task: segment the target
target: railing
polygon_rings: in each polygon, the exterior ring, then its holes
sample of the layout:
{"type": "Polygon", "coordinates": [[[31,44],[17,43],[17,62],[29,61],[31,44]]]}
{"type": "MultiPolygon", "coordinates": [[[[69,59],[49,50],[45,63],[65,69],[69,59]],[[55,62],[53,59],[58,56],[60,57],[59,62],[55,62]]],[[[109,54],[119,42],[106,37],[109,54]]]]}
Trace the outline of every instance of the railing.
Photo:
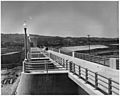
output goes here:
{"type": "Polygon", "coordinates": [[[55,48],[50,48],[48,49],[56,52],[59,52],[59,49],[55,48]]]}
{"type": "Polygon", "coordinates": [[[100,56],[96,56],[88,54],[80,53],[76,52],[75,51],[73,55],[72,52],[70,52],[68,53],[61,50],[60,49],[50,48],[49,50],[55,51],[55,52],[59,52],[63,54],[71,56],[74,55],[74,57],[78,58],[92,62],[106,66],[110,67],[109,66],[109,58],[104,58],[100,56]],[[56,51],[56,50],[57,50],[58,51],[56,51]]]}
{"type": "MultiPolygon", "coordinates": [[[[49,53],[46,51],[41,51],[38,53],[34,52],[26,54],[28,55],[28,59],[23,61],[23,72],[28,73],[36,71],[42,71],[47,73],[51,71],[57,71],[61,71],[61,69],[59,70],[59,67],[55,67],[57,66],[52,63],[54,62],[51,62],[49,58],[47,57],[49,57],[49,53]]],[[[61,67],[62,67],[61,65],[60,69],[61,67]]],[[[65,70],[64,68],[63,70],[65,70]]]]}
{"type": "Polygon", "coordinates": [[[78,58],[92,62],[100,64],[105,66],[109,66],[109,58],[104,58],[100,56],[97,56],[86,54],[74,52],[74,56],[77,58],[78,58]]]}
{"type": "MultiPolygon", "coordinates": [[[[87,83],[91,84],[93,86],[97,89],[101,90],[101,92],[104,92],[106,94],[112,94],[119,95],[119,83],[115,81],[114,81],[110,78],[108,78],[99,74],[98,73],[88,69],[72,62],[73,61],[69,61],[64,58],[58,56],[53,54],[54,53],[50,53],[44,52],[44,54],[48,56],[56,62],[58,63],[71,73],[72,73],[77,76],[81,79],[82,79],[87,83]]],[[[26,60],[28,61],[24,61],[23,64],[23,71],[25,72],[29,72],[31,70],[41,70],[45,71],[44,70],[48,73],[48,70],[52,69],[52,70],[56,68],[51,64],[51,62],[47,60],[46,61],[44,60],[38,62],[36,61],[32,61],[26,60]]],[[[93,58],[92,56],[90,59],[89,55],[87,58],[87,55],[85,56],[86,55],[81,56],[81,53],[80,55],[81,57],[77,57],[79,58],[87,60],[92,60],[93,58]]],[[[33,56],[33,58],[39,57],[39,55],[37,54],[43,54],[41,53],[30,53],[27,55],[33,56]]],[[[79,56],[78,54],[75,53],[75,54],[79,56]]],[[[95,59],[94,60],[95,62],[95,59]]]]}
{"type": "Polygon", "coordinates": [[[34,58],[38,58],[45,57],[42,53],[28,53],[28,57],[29,59],[34,58]]]}
{"type": "Polygon", "coordinates": [[[65,68],[67,68],[65,69],[70,71],[68,72],[70,72],[82,79],[87,83],[91,84],[93,86],[97,89],[102,90],[100,91],[106,94],[112,94],[119,95],[119,83],[115,81],[114,81],[110,78],[108,78],[99,74],[96,72],[94,72],[88,69],[74,63],[64,59],[51,53],[49,53],[49,57],[61,65],[65,68]]]}
{"type": "Polygon", "coordinates": [[[108,78],[99,74],[88,69],[74,63],[70,62],[70,72],[71,72],[81,78],[85,80],[86,84],[87,82],[90,83],[95,86],[96,89],[100,89],[106,93],[109,94],[114,94],[119,95],[119,83],[115,81],[114,81],[110,78],[108,78]]]}
{"type": "Polygon", "coordinates": [[[65,52],[61,50],[60,49],[60,53],[67,55],[72,56],[72,52],[65,52]]]}
{"type": "Polygon", "coordinates": [[[31,62],[25,61],[23,63],[23,72],[28,73],[34,70],[35,72],[35,70],[44,71],[48,73],[48,70],[53,69],[55,69],[55,67],[53,63],[49,61],[43,61],[43,60],[40,62],[33,62],[35,61],[31,62]]]}
{"type": "Polygon", "coordinates": [[[66,68],[67,71],[69,67],[68,60],[66,60],[51,53],[48,54],[50,54],[49,57],[58,63],[65,68],[66,68]]]}

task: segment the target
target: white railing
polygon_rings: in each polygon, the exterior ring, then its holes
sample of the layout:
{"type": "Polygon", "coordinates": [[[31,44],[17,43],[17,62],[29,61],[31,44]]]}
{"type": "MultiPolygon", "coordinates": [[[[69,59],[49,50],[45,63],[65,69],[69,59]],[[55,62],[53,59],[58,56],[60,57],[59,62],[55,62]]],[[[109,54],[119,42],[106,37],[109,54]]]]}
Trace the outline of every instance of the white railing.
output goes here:
{"type": "Polygon", "coordinates": [[[66,55],[73,56],[77,58],[78,58],[92,62],[106,66],[110,67],[109,66],[109,58],[104,58],[100,56],[96,56],[88,54],[81,53],[75,52],[65,52],[59,49],[51,48],[48,49],[50,50],[61,53],[66,55]]]}
{"type": "Polygon", "coordinates": [[[95,88],[100,90],[102,92],[106,94],[112,94],[119,95],[119,83],[115,81],[110,78],[108,78],[97,73],[98,72],[93,72],[93,71],[88,69],[76,64],[71,61],[65,60],[65,59],[51,53],[50,52],[48,56],[55,61],[61,65],[67,70],[80,78],[82,78],[85,82],[90,84],[95,87],[95,88]]]}

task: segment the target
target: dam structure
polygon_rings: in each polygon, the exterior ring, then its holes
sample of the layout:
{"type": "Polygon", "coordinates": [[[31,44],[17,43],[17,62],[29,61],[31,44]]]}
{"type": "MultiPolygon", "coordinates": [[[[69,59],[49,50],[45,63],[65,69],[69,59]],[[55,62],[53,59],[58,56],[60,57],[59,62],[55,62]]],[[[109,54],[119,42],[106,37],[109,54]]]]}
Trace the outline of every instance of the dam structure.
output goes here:
{"type": "MultiPolygon", "coordinates": [[[[65,54],[59,51],[61,50],[57,49],[53,49],[43,50],[40,48],[36,47],[32,47],[28,53],[27,54],[27,60],[26,58],[23,62],[23,72],[22,70],[20,81],[18,85],[17,89],[15,93],[18,95],[106,95],[104,94],[113,95],[119,95],[119,71],[111,68],[110,67],[92,62],[92,60],[94,58],[87,57],[83,57],[91,59],[91,61],[86,60],[84,59],[76,58],[76,54],[74,52],[70,55],[71,54],[65,54]]],[[[103,61],[104,63],[107,61],[103,61]]]]}

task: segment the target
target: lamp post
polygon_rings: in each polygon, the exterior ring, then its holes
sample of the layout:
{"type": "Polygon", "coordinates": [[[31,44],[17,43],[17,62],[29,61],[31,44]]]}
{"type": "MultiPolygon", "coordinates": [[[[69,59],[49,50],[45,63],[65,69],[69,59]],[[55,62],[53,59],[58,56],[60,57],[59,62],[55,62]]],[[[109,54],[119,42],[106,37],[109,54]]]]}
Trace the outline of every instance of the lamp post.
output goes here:
{"type": "Polygon", "coordinates": [[[24,36],[24,42],[25,54],[25,59],[27,59],[27,28],[26,21],[24,21],[24,25],[23,23],[25,35],[24,36]]]}
{"type": "Polygon", "coordinates": [[[88,41],[89,51],[89,55],[90,53],[90,35],[88,35],[88,41]]]}

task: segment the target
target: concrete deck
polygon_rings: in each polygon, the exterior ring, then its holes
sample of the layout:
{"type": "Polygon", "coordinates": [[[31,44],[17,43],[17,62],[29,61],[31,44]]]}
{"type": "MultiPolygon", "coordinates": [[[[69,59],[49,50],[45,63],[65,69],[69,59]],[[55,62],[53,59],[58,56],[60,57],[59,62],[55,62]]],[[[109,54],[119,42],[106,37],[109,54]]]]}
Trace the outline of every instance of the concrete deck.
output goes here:
{"type": "Polygon", "coordinates": [[[48,52],[52,53],[58,56],[67,60],[72,61],[77,64],[83,67],[88,68],[88,69],[93,71],[94,72],[98,72],[98,74],[102,75],[108,78],[113,78],[111,79],[117,82],[119,82],[119,70],[111,69],[113,68],[108,67],[95,63],[84,60],[77,58],[73,57],[60,53],[49,50],[48,52]]]}

